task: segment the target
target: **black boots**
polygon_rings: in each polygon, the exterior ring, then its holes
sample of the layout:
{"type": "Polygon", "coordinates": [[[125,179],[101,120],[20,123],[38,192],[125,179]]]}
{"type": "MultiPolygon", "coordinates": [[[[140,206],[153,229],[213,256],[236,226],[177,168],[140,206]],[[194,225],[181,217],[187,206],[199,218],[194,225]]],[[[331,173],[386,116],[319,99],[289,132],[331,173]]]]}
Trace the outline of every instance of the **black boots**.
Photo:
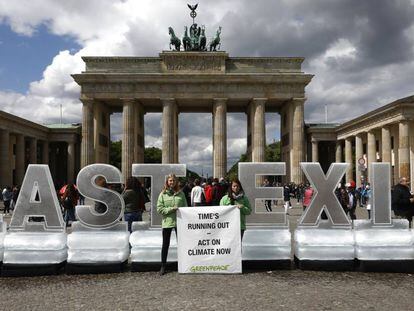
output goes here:
{"type": "Polygon", "coordinates": [[[160,277],[161,276],[165,274],[166,270],[166,264],[162,263],[164,264],[161,264],[161,268],[159,272],[160,277]]]}

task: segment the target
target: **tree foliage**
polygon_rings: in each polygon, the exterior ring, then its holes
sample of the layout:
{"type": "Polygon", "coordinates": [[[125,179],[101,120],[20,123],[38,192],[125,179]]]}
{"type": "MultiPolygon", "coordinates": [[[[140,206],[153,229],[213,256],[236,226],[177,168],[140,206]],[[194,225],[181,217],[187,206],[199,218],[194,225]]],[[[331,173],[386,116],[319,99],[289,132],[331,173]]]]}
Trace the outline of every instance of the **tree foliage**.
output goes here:
{"type": "MultiPolygon", "coordinates": [[[[266,146],[265,151],[265,162],[280,162],[281,160],[281,146],[280,141],[277,141],[266,146]]],[[[228,173],[228,177],[230,181],[232,179],[238,177],[238,163],[241,162],[247,162],[247,153],[245,153],[240,156],[239,162],[238,160],[231,168],[228,173]]]]}
{"type": "MultiPolygon", "coordinates": [[[[109,163],[114,166],[115,166],[121,170],[122,162],[122,141],[112,141],[110,147],[110,158],[109,163]]],[[[157,163],[162,164],[162,150],[158,148],[154,147],[149,147],[144,149],[144,163],[157,163]]],[[[197,178],[201,178],[198,174],[192,171],[187,169],[186,177],[194,179],[197,178]]]]}

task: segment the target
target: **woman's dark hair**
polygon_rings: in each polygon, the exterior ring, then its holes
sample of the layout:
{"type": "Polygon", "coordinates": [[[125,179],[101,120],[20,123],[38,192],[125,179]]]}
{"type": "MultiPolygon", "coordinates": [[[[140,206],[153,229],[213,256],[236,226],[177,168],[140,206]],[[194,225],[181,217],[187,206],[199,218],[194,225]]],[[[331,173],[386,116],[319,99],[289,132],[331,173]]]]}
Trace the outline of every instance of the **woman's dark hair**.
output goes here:
{"type": "Polygon", "coordinates": [[[136,181],[134,177],[129,177],[126,182],[125,187],[126,190],[129,189],[135,190],[136,186],[136,181]]]}
{"type": "Polygon", "coordinates": [[[230,200],[231,205],[234,205],[234,199],[232,195],[232,185],[233,183],[237,183],[239,185],[240,191],[244,193],[244,191],[240,181],[238,178],[233,178],[229,184],[228,191],[228,196],[230,200]]]}

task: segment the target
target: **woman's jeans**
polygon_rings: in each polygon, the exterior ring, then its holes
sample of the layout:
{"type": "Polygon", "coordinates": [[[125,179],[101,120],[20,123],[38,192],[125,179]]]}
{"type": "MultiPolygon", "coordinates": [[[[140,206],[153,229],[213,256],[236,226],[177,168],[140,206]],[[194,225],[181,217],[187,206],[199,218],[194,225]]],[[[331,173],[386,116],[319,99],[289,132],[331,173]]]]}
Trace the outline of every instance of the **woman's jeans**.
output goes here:
{"type": "Polygon", "coordinates": [[[128,223],[128,231],[131,232],[132,232],[132,222],[137,221],[142,221],[142,212],[138,211],[136,212],[125,213],[124,216],[125,221],[129,222],[128,223]]]}

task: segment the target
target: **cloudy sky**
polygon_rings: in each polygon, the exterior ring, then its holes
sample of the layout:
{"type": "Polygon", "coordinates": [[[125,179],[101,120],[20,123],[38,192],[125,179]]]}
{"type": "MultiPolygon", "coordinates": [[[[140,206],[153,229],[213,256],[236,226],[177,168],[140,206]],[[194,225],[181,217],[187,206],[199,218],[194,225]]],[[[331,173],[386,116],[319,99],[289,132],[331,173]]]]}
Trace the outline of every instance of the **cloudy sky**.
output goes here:
{"type": "MultiPolygon", "coordinates": [[[[232,56],[305,56],[304,71],[316,75],[306,90],[308,99],[305,105],[305,122],[325,122],[324,109],[328,105],[328,122],[343,122],[394,100],[414,94],[414,0],[246,0],[199,0],[197,23],[206,25],[207,36],[212,37],[218,25],[222,26],[222,48],[232,56]]],[[[0,0],[0,109],[39,123],[60,123],[60,104],[63,108],[63,122],[81,122],[80,89],[70,76],[85,69],[80,56],[157,56],[160,51],[168,49],[168,26],[172,26],[179,34],[184,25],[191,25],[187,3],[196,3],[185,0],[67,0],[63,1],[45,0],[0,0]]],[[[180,162],[199,172],[211,174],[212,157],[211,114],[180,114],[180,162]]],[[[233,164],[246,147],[246,117],[241,114],[228,114],[228,145],[229,167],[233,164]]],[[[146,146],[161,146],[161,114],[146,114],[146,146]]],[[[279,139],[279,115],[266,114],[266,138],[268,142],[279,139]]],[[[122,127],[120,115],[112,115],[112,139],[119,139],[122,127]]]]}

